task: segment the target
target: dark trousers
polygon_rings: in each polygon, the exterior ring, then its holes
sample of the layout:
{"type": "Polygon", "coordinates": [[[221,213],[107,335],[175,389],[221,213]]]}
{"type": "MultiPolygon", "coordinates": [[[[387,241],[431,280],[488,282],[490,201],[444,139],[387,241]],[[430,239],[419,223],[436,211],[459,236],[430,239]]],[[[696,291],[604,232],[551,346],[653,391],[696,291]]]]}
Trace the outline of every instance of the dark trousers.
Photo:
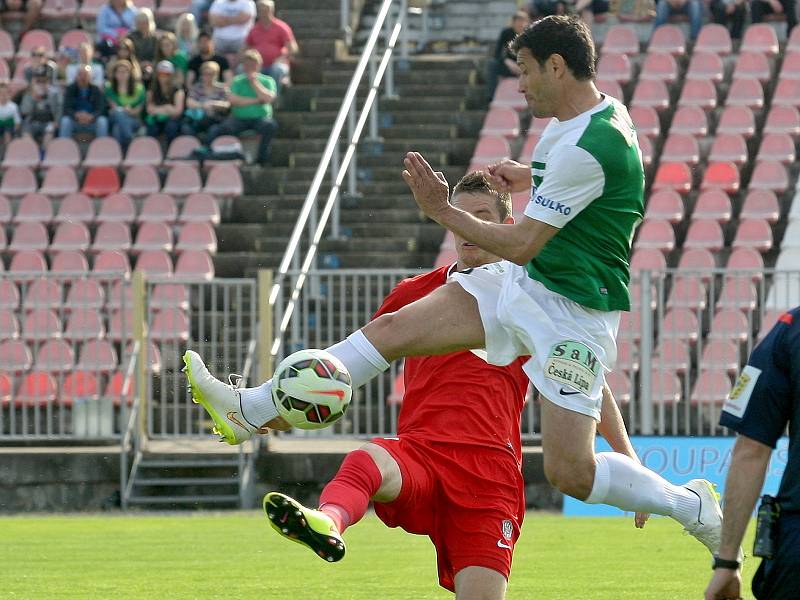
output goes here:
{"type": "Polygon", "coordinates": [[[260,137],[256,160],[258,163],[263,164],[267,162],[269,157],[269,149],[271,141],[277,130],[277,123],[272,119],[241,119],[234,117],[228,117],[221,123],[212,127],[209,131],[208,136],[208,143],[210,143],[219,136],[226,135],[237,136],[248,130],[254,130],[260,137]]]}
{"type": "MultiPolygon", "coordinates": [[[[774,12],[769,4],[761,0],[753,0],[751,4],[751,15],[753,24],[762,22],[765,15],[773,14],[774,12]]],[[[787,37],[797,23],[797,18],[795,12],[795,0],[779,0],[783,7],[783,11],[786,16],[787,28],[787,37]]]]}
{"type": "Polygon", "coordinates": [[[797,600],[800,596],[800,582],[797,577],[800,572],[800,513],[782,514],[778,524],[777,549],[772,559],[763,559],[752,581],[752,590],[757,600],[797,600]]]}
{"type": "Polygon", "coordinates": [[[148,137],[149,136],[158,138],[163,132],[167,145],[170,143],[180,134],[182,123],[180,119],[168,119],[166,120],[154,120],[148,123],[146,128],[148,137]]]}
{"type": "Polygon", "coordinates": [[[747,12],[747,8],[745,3],[735,4],[733,12],[729,13],[727,11],[728,4],[722,0],[713,0],[710,7],[714,22],[727,27],[730,22],[730,34],[732,39],[741,39],[747,12]]]}

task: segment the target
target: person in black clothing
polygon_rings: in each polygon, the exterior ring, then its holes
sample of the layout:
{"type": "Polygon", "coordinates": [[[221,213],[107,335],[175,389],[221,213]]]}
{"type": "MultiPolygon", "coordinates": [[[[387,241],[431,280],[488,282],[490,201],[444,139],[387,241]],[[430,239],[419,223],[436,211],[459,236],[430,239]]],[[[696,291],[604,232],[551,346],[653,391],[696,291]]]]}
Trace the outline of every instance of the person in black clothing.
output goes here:
{"type": "Polygon", "coordinates": [[[76,133],[90,133],[97,137],[104,137],[108,135],[108,121],[105,115],[106,109],[106,103],[104,93],[95,85],[91,83],[92,69],[90,65],[80,65],[76,73],[75,81],[66,87],[64,96],[63,115],[60,122],[59,131],[59,137],[71,137],[76,133]]]}
{"type": "Polygon", "coordinates": [[[197,42],[197,54],[191,57],[188,63],[187,83],[187,87],[191,88],[193,84],[199,80],[201,75],[201,66],[206,62],[215,62],[219,66],[218,79],[228,86],[233,77],[229,62],[225,56],[217,54],[212,36],[209,33],[203,32],[198,35],[197,42]]]}
{"type": "Polygon", "coordinates": [[[751,0],[751,11],[752,23],[761,23],[766,15],[775,14],[779,15],[783,13],[786,15],[787,33],[787,38],[797,23],[797,18],[795,6],[795,0],[751,0]]]}
{"type": "Polygon", "coordinates": [[[515,56],[509,48],[509,43],[524,30],[530,21],[528,12],[520,10],[514,14],[510,26],[503,29],[496,43],[494,53],[488,64],[487,83],[487,91],[489,102],[492,99],[500,77],[517,77],[520,71],[517,65],[515,56]]]}
{"type": "Polygon", "coordinates": [[[710,9],[715,23],[720,24],[727,27],[730,22],[730,34],[732,39],[736,40],[741,39],[745,21],[747,14],[747,0],[711,0],[710,9]]]}
{"type": "Polygon", "coordinates": [[[714,575],[705,593],[706,600],[721,600],[740,597],[741,580],[738,550],[762,486],[772,451],[788,426],[789,436],[787,464],[775,499],[780,508],[776,526],[777,536],[772,557],[763,559],[752,581],[752,591],[758,600],[796,600],[800,595],[800,586],[797,575],[800,570],[800,306],[780,316],[776,325],[754,350],[727,399],[721,413],[720,424],[738,433],[725,486],[724,512],[721,542],[714,564],[714,575]]]}

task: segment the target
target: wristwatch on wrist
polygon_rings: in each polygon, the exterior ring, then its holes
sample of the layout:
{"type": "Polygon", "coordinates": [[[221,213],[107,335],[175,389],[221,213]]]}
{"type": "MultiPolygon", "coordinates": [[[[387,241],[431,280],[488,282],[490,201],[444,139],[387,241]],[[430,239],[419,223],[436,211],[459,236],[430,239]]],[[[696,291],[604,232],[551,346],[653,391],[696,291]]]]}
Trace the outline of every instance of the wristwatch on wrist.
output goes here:
{"type": "Polygon", "coordinates": [[[729,560],[720,558],[715,555],[712,565],[712,570],[720,568],[724,569],[737,570],[741,567],[741,563],[737,560],[729,560]]]}

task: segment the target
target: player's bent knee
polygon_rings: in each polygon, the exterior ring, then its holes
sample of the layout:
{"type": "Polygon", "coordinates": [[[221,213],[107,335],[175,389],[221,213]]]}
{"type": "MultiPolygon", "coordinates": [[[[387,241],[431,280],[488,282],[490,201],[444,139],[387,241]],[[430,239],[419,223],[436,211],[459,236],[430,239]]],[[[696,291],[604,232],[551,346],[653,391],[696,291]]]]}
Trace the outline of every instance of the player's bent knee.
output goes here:
{"type": "Polygon", "coordinates": [[[384,503],[393,501],[398,497],[402,487],[402,475],[398,464],[392,455],[386,449],[376,444],[368,443],[359,448],[368,453],[373,460],[380,471],[382,480],[381,485],[377,493],[373,496],[373,500],[384,503]]]}
{"type": "Polygon", "coordinates": [[[460,570],[455,577],[456,600],[504,600],[507,586],[507,581],[504,575],[492,569],[478,566],[471,566],[460,570]]]}
{"type": "Polygon", "coordinates": [[[579,464],[563,460],[549,459],[545,454],[544,463],[544,473],[551,485],[563,493],[580,500],[584,500],[589,497],[594,483],[594,464],[583,461],[579,464]]]}

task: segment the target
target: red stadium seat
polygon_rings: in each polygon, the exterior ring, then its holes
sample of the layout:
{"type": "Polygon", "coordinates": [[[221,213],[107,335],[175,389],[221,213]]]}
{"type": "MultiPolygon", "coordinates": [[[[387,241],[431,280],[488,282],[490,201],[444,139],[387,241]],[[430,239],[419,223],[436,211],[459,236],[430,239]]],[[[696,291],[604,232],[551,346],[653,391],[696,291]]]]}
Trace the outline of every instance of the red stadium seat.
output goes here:
{"type": "Polygon", "coordinates": [[[508,138],[516,138],[519,134],[519,118],[518,114],[514,109],[507,107],[496,107],[489,110],[484,120],[482,128],[480,132],[480,137],[487,136],[502,136],[508,138]]]}
{"type": "Polygon", "coordinates": [[[800,106],[800,80],[788,79],[778,80],[773,96],[772,106],[789,106],[796,107],[800,106]]]}
{"type": "Polygon", "coordinates": [[[658,365],[659,369],[681,373],[688,371],[691,365],[691,359],[688,347],[684,341],[675,338],[662,341],[655,350],[653,360],[654,364],[658,365]]]}
{"type": "MultiPolygon", "coordinates": [[[[686,271],[702,271],[712,269],[716,267],[716,261],[713,254],[708,250],[704,248],[689,248],[682,253],[678,264],[678,269],[686,271]]],[[[706,283],[710,278],[710,276],[700,276],[706,283]]]]}
{"type": "Polygon", "coordinates": [[[751,248],[763,253],[769,251],[773,245],[772,231],[767,221],[759,219],[749,219],[741,221],[732,245],[736,248],[741,247],[751,248]]]}
{"type": "Polygon", "coordinates": [[[757,305],[757,292],[754,284],[751,279],[727,277],[725,278],[717,305],[718,308],[727,308],[736,309],[744,311],[751,311],[755,309],[757,305]]]}
{"type": "Polygon", "coordinates": [[[170,341],[187,341],[189,338],[189,321],[184,311],[177,308],[172,308],[159,311],[155,314],[149,333],[151,339],[157,342],[170,341]]]}
{"type": "Polygon", "coordinates": [[[709,164],[704,174],[700,190],[717,189],[730,193],[737,193],[740,183],[738,169],[734,163],[730,162],[717,162],[709,164]]]}
{"type": "Polygon", "coordinates": [[[758,332],[758,339],[761,340],[767,334],[768,334],[778,321],[778,320],[786,311],[782,309],[769,309],[761,316],[760,325],[758,332]]]}
{"type": "Polygon", "coordinates": [[[206,280],[212,280],[215,272],[213,263],[208,253],[202,251],[188,250],[181,253],[177,260],[174,277],[177,280],[195,280],[199,279],[206,280]]]}
{"type": "Polygon", "coordinates": [[[11,204],[6,196],[0,195],[0,224],[3,224],[11,222],[12,216],[11,204]]]}
{"type": "MultiPolygon", "coordinates": [[[[238,196],[244,194],[244,186],[240,170],[232,165],[223,164],[225,165],[216,165],[209,171],[205,185],[202,191],[205,193],[223,197],[238,196]]],[[[509,151],[505,156],[511,156],[509,151]]]]}
{"type": "Polygon", "coordinates": [[[618,405],[624,406],[630,403],[632,396],[632,385],[629,377],[623,371],[613,371],[606,374],[606,382],[612,391],[614,398],[618,405]]]}
{"type": "Polygon", "coordinates": [[[196,167],[192,165],[178,165],[169,170],[163,189],[163,193],[178,196],[185,196],[189,194],[201,192],[202,184],[200,175],[196,167]]]}
{"type": "Polygon", "coordinates": [[[620,84],[613,80],[596,79],[594,83],[598,90],[602,93],[608,96],[619,99],[622,102],[624,102],[624,93],[620,84]]]}
{"type": "Polygon", "coordinates": [[[105,336],[105,329],[101,315],[96,309],[86,308],[76,308],[70,314],[64,334],[64,338],[71,341],[85,341],[101,339],[105,336]]]}
{"type": "Polygon", "coordinates": [[[692,106],[678,108],[675,112],[670,129],[670,133],[676,133],[687,134],[699,137],[707,136],[708,130],[707,114],[701,108],[692,106]]]}
{"type": "Polygon", "coordinates": [[[117,354],[111,343],[106,340],[89,340],[83,344],[81,348],[79,361],[77,367],[78,369],[105,373],[110,372],[117,368],[118,363],[117,354]]]}
{"type": "Polygon", "coordinates": [[[709,338],[711,340],[719,339],[732,341],[738,343],[746,342],[749,337],[751,329],[747,316],[741,311],[734,309],[725,309],[717,312],[712,320],[709,338]]]}
{"type": "Polygon", "coordinates": [[[183,226],[180,231],[175,249],[176,252],[181,252],[189,250],[202,250],[214,255],[217,250],[217,238],[213,227],[208,223],[191,223],[183,226]]]}
{"type": "Polygon", "coordinates": [[[62,330],[61,321],[53,310],[47,309],[35,309],[28,313],[24,319],[23,330],[24,339],[31,341],[45,341],[54,338],[60,338],[62,330]]]}
{"type": "Polygon", "coordinates": [[[8,339],[0,343],[0,362],[3,366],[5,371],[11,373],[20,373],[30,370],[33,363],[33,357],[29,348],[26,343],[20,340],[12,339],[8,339]]]}
{"type": "Polygon", "coordinates": [[[82,223],[89,223],[93,222],[95,215],[94,206],[90,198],[86,195],[82,193],[75,193],[67,195],[63,198],[59,206],[58,214],[54,217],[54,222],[59,223],[73,222],[82,223]]]}
{"type": "Polygon", "coordinates": [[[768,113],[763,133],[767,135],[772,134],[787,134],[796,139],[800,134],[800,113],[795,107],[789,106],[773,106],[768,113]]]}
{"type": "Polygon", "coordinates": [[[0,32],[0,58],[7,60],[13,59],[15,54],[15,48],[14,41],[10,33],[3,28],[0,32]]]}
{"type": "Polygon", "coordinates": [[[21,200],[16,214],[13,220],[16,223],[38,223],[46,225],[52,221],[53,217],[53,208],[50,199],[41,194],[35,193],[28,193],[21,200]]]}
{"type": "Polygon", "coordinates": [[[133,403],[134,395],[134,383],[131,379],[124,390],[125,383],[125,374],[120,371],[116,371],[109,379],[103,394],[104,397],[112,399],[115,406],[121,406],[123,397],[129,407],[133,403]]]}
{"type": "Polygon", "coordinates": [[[659,331],[659,336],[662,341],[668,339],[676,339],[685,341],[692,344],[696,343],[701,333],[698,317],[694,311],[684,308],[675,308],[667,311],[665,315],[659,331]]]}
{"type": "Polygon", "coordinates": [[[518,161],[525,163],[529,162],[533,154],[533,152],[540,138],[538,134],[529,133],[526,138],[518,157],[518,161]]]}
{"type": "Polygon", "coordinates": [[[99,253],[94,261],[92,272],[97,275],[104,276],[110,276],[115,278],[129,275],[131,270],[127,255],[123,251],[106,250],[99,253]]]}
{"type": "Polygon", "coordinates": [[[631,27],[623,25],[615,25],[610,27],[605,37],[602,48],[602,53],[611,53],[631,55],[635,55],[639,53],[640,49],[639,39],[636,30],[631,27]]]}
{"type": "Polygon", "coordinates": [[[484,162],[488,163],[511,156],[510,148],[507,140],[501,136],[487,136],[479,139],[477,144],[473,153],[473,162],[484,162]]]}
{"type": "Polygon", "coordinates": [[[681,56],[685,54],[686,50],[686,40],[682,29],[675,25],[669,24],[665,24],[653,31],[648,46],[648,53],[661,52],[668,53],[674,56],[681,56]]]}
{"type": "Polygon", "coordinates": [[[762,139],[756,159],[759,161],[778,161],[786,165],[788,165],[795,162],[796,156],[794,141],[791,136],[785,133],[779,134],[767,134],[762,139]]]}
{"type": "Polygon", "coordinates": [[[717,105],[717,92],[713,82],[706,80],[687,80],[682,89],[678,104],[679,107],[686,106],[696,106],[708,111],[713,110],[717,105]]]}
{"type": "Polygon", "coordinates": [[[99,12],[106,3],[104,0],[83,0],[79,10],[79,15],[82,21],[90,21],[94,23],[99,12]]]}
{"type": "Polygon", "coordinates": [[[97,311],[105,305],[105,292],[97,279],[89,278],[83,278],[72,281],[64,306],[66,310],[87,309],[97,311]]]}
{"type": "MultiPolygon", "coordinates": [[[[630,115],[635,127],[640,140],[642,136],[652,138],[656,138],[660,136],[661,131],[661,127],[658,115],[655,110],[649,107],[633,107],[630,111],[630,115]]],[[[522,156],[526,156],[524,153],[522,156]]]]}
{"type": "Polygon", "coordinates": [[[748,189],[769,190],[778,193],[782,193],[786,191],[789,185],[789,178],[785,166],[777,161],[772,161],[766,160],[757,162],[756,166],[751,176],[748,189]]]}
{"type": "Polygon", "coordinates": [[[714,52],[693,52],[692,58],[689,62],[689,67],[686,72],[686,80],[702,79],[716,83],[721,83],[725,75],[725,67],[719,55],[714,52]]]}
{"type": "Polygon", "coordinates": [[[716,132],[717,135],[724,134],[735,134],[742,135],[746,140],[755,134],[755,118],[751,109],[745,106],[731,106],[725,108],[721,114],[719,123],[716,132]]]}
{"type": "Polygon", "coordinates": [[[502,106],[512,108],[516,110],[525,110],[527,107],[527,102],[522,94],[518,90],[518,82],[516,78],[505,78],[500,80],[494,94],[490,107],[498,107],[502,106]]]}
{"type": "Polygon", "coordinates": [[[732,51],[732,44],[729,31],[725,26],[717,24],[706,24],[701,30],[696,41],[694,49],[694,53],[701,52],[709,52],[721,55],[729,55],[732,51]]]}
{"type": "Polygon", "coordinates": [[[161,191],[161,186],[158,174],[153,166],[133,166],[127,173],[121,191],[132,196],[144,196],[154,193],[161,191]]]}
{"type": "Polygon", "coordinates": [[[45,51],[48,56],[53,56],[55,52],[55,46],[52,34],[48,31],[41,29],[35,29],[25,32],[22,36],[16,54],[16,58],[29,58],[33,50],[39,47],[44,47],[45,51]]]}
{"type": "Polygon", "coordinates": [[[40,160],[39,148],[33,138],[27,137],[13,139],[6,147],[4,157],[1,165],[3,169],[11,167],[26,167],[35,169],[39,166],[40,160]]]}
{"type": "Polygon", "coordinates": [[[159,142],[155,138],[149,137],[137,137],[132,140],[129,146],[124,160],[122,164],[125,168],[130,168],[138,166],[146,166],[157,167],[161,165],[163,158],[161,146],[159,142]]]}
{"type": "Polygon", "coordinates": [[[674,230],[668,221],[646,221],[638,228],[638,234],[635,246],[636,250],[643,249],[654,249],[659,250],[665,253],[671,252],[675,246],[675,239],[674,230]]]}
{"type": "Polygon", "coordinates": [[[115,168],[119,167],[122,162],[122,150],[117,140],[111,137],[102,137],[93,139],[88,148],[86,157],[82,163],[84,167],[111,167],[115,168]]]}
{"type": "Polygon", "coordinates": [[[63,138],[59,137],[52,140],[47,146],[44,158],[42,161],[42,166],[47,168],[56,167],[67,167],[74,169],[80,165],[81,161],[80,152],[77,143],[71,138],[63,138]]]}
{"type": "Polygon", "coordinates": [[[83,223],[73,222],[74,223],[66,222],[58,225],[52,242],[50,248],[50,252],[71,251],[87,251],[90,245],[90,237],[88,229],[83,223]]]}
{"type": "Polygon", "coordinates": [[[687,164],[678,162],[662,162],[658,168],[653,186],[653,190],[670,189],[682,194],[687,194],[692,189],[692,174],[687,164]]]}
{"type": "Polygon", "coordinates": [[[29,167],[9,167],[3,176],[0,186],[0,194],[13,197],[18,197],[30,193],[36,192],[38,187],[34,173],[29,167]]]}
{"type": "Polygon", "coordinates": [[[691,399],[691,404],[696,405],[700,404],[707,405],[722,405],[731,389],[731,383],[730,378],[725,371],[704,369],[700,374],[692,390],[691,399]]]}
{"type": "Polygon", "coordinates": [[[63,291],[61,283],[51,279],[39,278],[34,280],[28,285],[26,290],[23,304],[26,310],[39,309],[57,309],[63,304],[63,291]]]}
{"type": "Polygon", "coordinates": [[[623,311],[620,315],[620,323],[618,335],[619,338],[630,341],[637,342],[641,339],[641,313],[634,311],[623,311]]]}
{"type": "Polygon", "coordinates": [[[541,136],[544,131],[548,125],[552,122],[552,118],[536,118],[532,118],[529,126],[528,135],[535,134],[541,136]]]}
{"type": "Polygon", "coordinates": [[[37,350],[34,366],[38,370],[55,373],[70,371],[74,366],[75,361],[74,354],[70,346],[62,340],[58,339],[45,341],[37,350]]]}
{"type": "Polygon", "coordinates": [[[746,52],[760,53],[770,57],[776,56],[779,51],[779,42],[775,30],[768,24],[760,23],[758,24],[753,24],[746,28],[742,42],[741,51],[746,52]]]}
{"type": "Polygon", "coordinates": [[[166,252],[171,252],[173,247],[173,237],[171,228],[164,223],[154,222],[148,222],[140,225],[137,233],[135,242],[130,252],[135,255],[145,251],[154,250],[162,250],[166,252]]]}
{"type": "Polygon", "coordinates": [[[170,143],[164,163],[165,166],[172,167],[179,165],[196,164],[196,161],[191,158],[193,151],[201,147],[201,143],[195,136],[183,135],[176,138],[170,143]]]}
{"type": "Polygon", "coordinates": [[[91,38],[86,31],[79,29],[73,29],[64,33],[61,37],[58,45],[59,51],[66,49],[78,50],[81,44],[86,43],[93,43],[91,38]]]}
{"type": "Polygon", "coordinates": [[[13,384],[11,378],[7,374],[3,373],[0,376],[0,405],[4,406],[10,403],[12,397],[13,391],[13,384]]]}
{"type": "Polygon", "coordinates": [[[597,73],[597,78],[607,80],[614,80],[621,84],[627,83],[631,80],[632,72],[632,66],[630,60],[626,54],[604,53],[599,58],[596,71],[597,73]]]}
{"type": "Polygon", "coordinates": [[[617,340],[617,357],[616,370],[631,372],[638,371],[639,367],[638,350],[636,343],[630,340],[621,338],[617,340]]]}
{"type": "Polygon", "coordinates": [[[744,270],[753,271],[753,280],[759,280],[762,278],[762,272],[764,268],[764,262],[760,253],[752,248],[742,247],[733,249],[729,257],[726,268],[729,271],[744,270]]]}
{"type": "Polygon", "coordinates": [[[47,271],[47,266],[44,257],[40,251],[22,251],[17,253],[12,257],[9,269],[9,273],[11,273],[15,281],[25,281],[31,279],[31,274],[38,273],[42,273],[47,271]]]}
{"type": "Polygon", "coordinates": [[[645,168],[649,167],[652,163],[654,156],[654,151],[652,143],[650,138],[644,137],[639,138],[639,144],[642,157],[642,163],[645,168]]]}
{"type": "Polygon", "coordinates": [[[677,162],[686,163],[691,166],[697,164],[700,160],[700,152],[697,140],[694,136],[683,133],[671,133],[667,138],[662,151],[661,160],[667,162],[677,162]]]}
{"type": "Polygon", "coordinates": [[[746,197],[739,218],[742,219],[762,219],[772,224],[778,221],[780,214],[780,209],[776,195],[773,191],[756,189],[749,192],[746,197]]]}
{"type": "MultiPolygon", "coordinates": [[[[20,327],[16,316],[11,309],[3,308],[5,309],[0,309],[0,340],[9,340],[18,338],[20,333],[20,327]]],[[[5,363],[0,363],[4,365],[4,371],[5,369],[5,363]]]]}
{"type": "Polygon", "coordinates": [[[662,270],[666,268],[666,261],[662,252],[657,249],[649,248],[639,248],[633,252],[630,263],[631,272],[633,272],[645,269],[650,270],[662,270]]]}
{"type": "Polygon", "coordinates": [[[133,295],[131,286],[121,281],[117,281],[112,285],[108,295],[107,306],[110,310],[119,310],[124,308],[128,311],[133,305],[133,295]]]}
{"type": "Polygon", "coordinates": [[[130,230],[126,224],[118,222],[105,222],[100,224],[96,232],[92,246],[92,251],[96,253],[106,250],[113,250],[126,251],[130,249],[131,243],[130,230]]]}
{"type": "Polygon", "coordinates": [[[75,23],[78,9],[78,0],[45,0],[42,7],[41,14],[41,18],[48,21],[57,21],[71,23],[75,23]]]}
{"type": "Polygon", "coordinates": [[[112,167],[92,167],[87,170],[82,189],[82,192],[92,197],[104,197],[119,192],[120,188],[119,176],[116,169],[112,167]]]}
{"type": "Polygon", "coordinates": [[[25,222],[17,225],[14,231],[12,241],[8,248],[9,252],[32,251],[42,251],[46,250],[49,244],[47,230],[43,224],[36,222],[25,222]]]}
{"type": "Polygon", "coordinates": [[[726,134],[718,134],[715,138],[708,157],[709,162],[733,162],[739,167],[748,161],[748,151],[746,143],[743,137],[738,134],[726,134]]]}
{"type": "Polygon", "coordinates": [[[177,307],[187,312],[190,307],[190,297],[189,290],[186,286],[178,284],[158,284],[154,286],[149,305],[152,310],[159,310],[177,307]]]}
{"type": "Polygon", "coordinates": [[[132,198],[126,194],[120,193],[115,193],[104,198],[101,202],[100,212],[97,217],[97,223],[109,223],[109,222],[130,224],[135,220],[135,209],[132,198]]]}
{"type": "Polygon", "coordinates": [[[764,107],[764,97],[763,88],[760,82],[754,78],[742,78],[740,79],[734,79],[729,89],[726,101],[726,106],[746,106],[756,111],[764,107]]]}
{"type": "Polygon", "coordinates": [[[779,79],[800,79],[800,51],[794,50],[790,52],[787,52],[783,58],[779,79]]]}
{"type": "Polygon", "coordinates": [[[660,113],[665,110],[670,106],[669,94],[666,86],[663,81],[655,80],[642,80],[637,83],[633,96],[631,104],[632,107],[641,107],[652,108],[660,113]]]}
{"type": "Polygon", "coordinates": [[[678,377],[672,372],[659,370],[653,372],[651,380],[651,399],[653,404],[672,405],[679,403],[681,398],[681,386],[678,377]]]}
{"type": "Polygon", "coordinates": [[[20,296],[18,287],[13,281],[3,278],[5,279],[0,279],[0,309],[9,310],[9,309],[14,310],[19,306],[20,296]]]}
{"type": "MultiPolygon", "coordinates": [[[[648,301],[643,298],[643,288],[640,281],[635,275],[628,287],[631,300],[631,311],[641,312],[642,303],[648,301]]],[[[649,296],[649,302],[650,310],[655,310],[657,307],[658,292],[656,284],[652,284],[650,287],[649,296]]]]}
{"type": "Polygon", "coordinates": [[[142,210],[137,219],[139,223],[150,222],[154,222],[171,224],[175,222],[177,218],[177,207],[174,199],[171,195],[162,193],[152,194],[145,199],[142,210]]]}
{"type": "Polygon", "coordinates": [[[121,310],[114,310],[110,315],[108,324],[107,337],[110,341],[119,342],[125,340],[130,340],[132,337],[133,314],[132,309],[128,307],[124,312],[121,310]]]}
{"type": "Polygon", "coordinates": [[[684,216],[684,209],[683,202],[679,194],[673,190],[663,189],[652,193],[647,202],[645,216],[645,220],[664,220],[674,224],[682,221],[684,216]]]}
{"type": "Polygon", "coordinates": [[[89,268],[87,260],[83,252],[76,251],[57,252],[52,259],[51,272],[65,275],[80,276],[88,272],[89,268]]]}
{"type": "Polygon", "coordinates": [[[764,53],[747,51],[743,51],[739,55],[736,62],[733,77],[734,80],[745,78],[754,78],[763,83],[771,80],[771,68],[767,57],[764,53]]]}
{"type": "Polygon", "coordinates": [[[57,386],[56,381],[50,373],[38,371],[34,371],[25,376],[15,396],[14,401],[15,406],[19,407],[24,406],[32,407],[37,405],[42,406],[55,402],[57,393],[57,386]]]}
{"type": "Polygon", "coordinates": [[[68,406],[72,405],[75,398],[88,399],[98,399],[100,396],[100,384],[95,374],[85,371],[75,371],[67,375],[63,381],[60,398],[62,403],[68,406]]]}
{"type": "Polygon", "coordinates": [[[693,219],[689,227],[684,244],[684,248],[689,249],[702,249],[714,252],[721,250],[724,245],[724,238],[723,233],[718,221],[711,219],[693,219]]]}
{"type": "Polygon", "coordinates": [[[172,262],[167,252],[160,250],[148,250],[142,252],[139,256],[136,263],[136,270],[144,271],[148,276],[168,276],[172,275],[173,267],[172,262]]]}
{"type": "Polygon", "coordinates": [[[655,80],[662,81],[667,84],[675,82],[678,77],[678,67],[674,57],[671,54],[662,52],[650,52],[645,57],[639,77],[639,80],[655,80]]]}
{"type": "Polygon", "coordinates": [[[216,199],[213,195],[201,193],[189,195],[184,202],[182,210],[179,219],[179,223],[200,222],[209,222],[215,225],[220,223],[220,210],[216,199]]]}
{"type": "Polygon", "coordinates": [[[703,310],[706,306],[706,288],[700,279],[695,278],[675,277],[667,302],[667,308],[686,308],[703,310]]]}

